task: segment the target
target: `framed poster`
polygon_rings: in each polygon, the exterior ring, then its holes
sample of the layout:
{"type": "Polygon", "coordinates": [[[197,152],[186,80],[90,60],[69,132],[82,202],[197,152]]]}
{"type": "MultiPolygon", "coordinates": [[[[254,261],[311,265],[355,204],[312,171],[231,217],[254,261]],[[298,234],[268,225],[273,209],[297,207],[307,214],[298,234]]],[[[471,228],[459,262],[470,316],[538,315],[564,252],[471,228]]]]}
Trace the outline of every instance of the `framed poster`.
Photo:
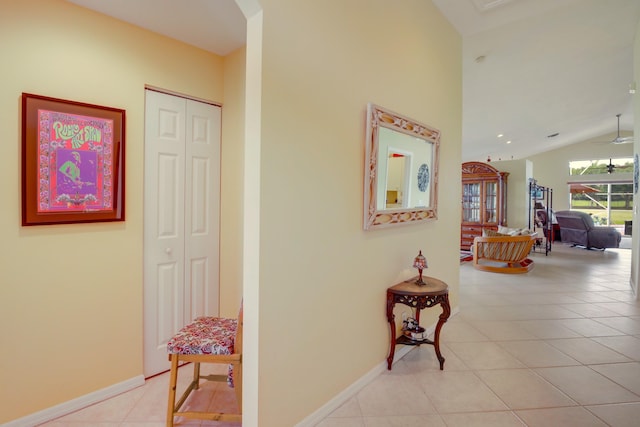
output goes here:
{"type": "Polygon", "coordinates": [[[22,226],[111,221],[124,221],[124,158],[125,136],[125,110],[23,93],[22,98],[22,226]]]}

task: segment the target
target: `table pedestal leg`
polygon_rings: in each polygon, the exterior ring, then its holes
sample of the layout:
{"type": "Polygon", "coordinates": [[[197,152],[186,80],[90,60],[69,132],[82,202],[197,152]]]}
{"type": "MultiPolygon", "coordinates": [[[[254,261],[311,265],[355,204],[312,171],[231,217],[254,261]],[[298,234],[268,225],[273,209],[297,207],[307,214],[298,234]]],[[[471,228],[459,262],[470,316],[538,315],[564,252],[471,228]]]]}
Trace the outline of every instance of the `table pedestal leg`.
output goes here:
{"type": "Polygon", "coordinates": [[[389,355],[387,359],[388,370],[391,370],[394,357],[395,349],[395,333],[393,333],[389,355]]]}
{"type": "Polygon", "coordinates": [[[393,310],[394,304],[392,295],[388,293],[387,296],[387,318],[389,323],[391,340],[390,338],[390,349],[388,359],[387,357],[388,370],[391,370],[392,365],[394,357],[396,341],[396,331],[393,310]]]}
{"type": "Polygon", "coordinates": [[[443,311],[439,317],[439,319],[435,329],[434,340],[434,344],[436,355],[439,361],[440,366],[440,370],[443,370],[445,359],[441,354],[440,350],[439,341],[439,337],[441,329],[443,325],[447,320],[450,315],[450,306],[448,298],[448,295],[444,295],[441,304],[443,311]]]}

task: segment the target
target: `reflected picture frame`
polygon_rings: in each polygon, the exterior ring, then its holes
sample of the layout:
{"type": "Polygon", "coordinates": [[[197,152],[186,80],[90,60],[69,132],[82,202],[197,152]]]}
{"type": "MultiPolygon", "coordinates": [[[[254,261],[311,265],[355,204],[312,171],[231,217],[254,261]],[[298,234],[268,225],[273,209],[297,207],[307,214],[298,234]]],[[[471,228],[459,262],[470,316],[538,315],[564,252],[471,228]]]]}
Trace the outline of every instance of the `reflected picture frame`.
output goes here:
{"type": "Polygon", "coordinates": [[[545,197],[542,188],[536,186],[532,191],[532,198],[535,200],[543,200],[545,197]]]}
{"type": "Polygon", "coordinates": [[[125,190],[125,110],[121,109],[62,99],[27,93],[22,93],[21,178],[22,226],[121,221],[125,220],[124,194],[125,190]]]}

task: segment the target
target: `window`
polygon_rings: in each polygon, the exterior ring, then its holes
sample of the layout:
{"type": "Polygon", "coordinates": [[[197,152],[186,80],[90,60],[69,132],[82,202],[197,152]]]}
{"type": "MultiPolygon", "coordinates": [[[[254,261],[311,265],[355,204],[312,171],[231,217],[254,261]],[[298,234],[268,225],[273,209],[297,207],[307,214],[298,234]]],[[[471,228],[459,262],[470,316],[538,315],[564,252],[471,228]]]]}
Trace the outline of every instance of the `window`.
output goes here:
{"type": "Polygon", "coordinates": [[[582,211],[591,215],[596,225],[606,225],[624,227],[625,221],[632,220],[633,196],[633,183],[631,178],[634,167],[633,158],[604,159],[583,161],[573,161],[569,163],[570,175],[577,180],[569,183],[570,195],[570,209],[582,211]]]}
{"type": "Polygon", "coordinates": [[[634,169],[634,165],[633,158],[630,157],[626,158],[617,158],[580,161],[569,161],[570,175],[575,176],[611,174],[610,175],[622,173],[632,173],[634,169]]]}

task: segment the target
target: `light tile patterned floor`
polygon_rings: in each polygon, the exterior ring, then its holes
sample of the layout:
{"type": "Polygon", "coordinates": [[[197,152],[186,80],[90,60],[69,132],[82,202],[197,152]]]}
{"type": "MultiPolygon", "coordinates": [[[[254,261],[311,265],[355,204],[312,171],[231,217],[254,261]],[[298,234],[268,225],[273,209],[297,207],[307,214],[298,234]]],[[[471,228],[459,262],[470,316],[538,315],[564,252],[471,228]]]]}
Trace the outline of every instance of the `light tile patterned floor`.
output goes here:
{"type": "MultiPolygon", "coordinates": [[[[638,427],[640,418],[640,303],[635,300],[629,288],[631,250],[589,251],[557,244],[549,255],[531,254],[537,266],[524,276],[475,271],[469,262],[461,265],[461,311],[446,323],[442,331],[442,352],[446,359],[444,371],[440,371],[432,346],[417,347],[396,363],[392,371],[383,373],[317,426],[320,427],[455,427],[500,426],[587,427],[593,426],[638,427]]],[[[143,387],[46,424],[50,427],[109,426],[164,426],[168,377],[162,375],[149,380],[143,387]]],[[[204,387],[198,404],[234,405],[233,391],[223,384],[204,387]]],[[[238,426],[232,423],[183,422],[177,426],[238,426]]]]}
{"type": "Polygon", "coordinates": [[[494,427],[505,426],[582,427],[593,426],[638,427],[640,418],[640,303],[635,300],[629,288],[631,250],[590,251],[557,244],[549,255],[531,254],[537,266],[526,275],[508,275],[476,271],[469,262],[461,265],[461,311],[443,327],[441,348],[446,359],[444,372],[439,370],[432,346],[422,346],[413,350],[344,405],[320,423],[317,427],[398,426],[494,427]]]}

